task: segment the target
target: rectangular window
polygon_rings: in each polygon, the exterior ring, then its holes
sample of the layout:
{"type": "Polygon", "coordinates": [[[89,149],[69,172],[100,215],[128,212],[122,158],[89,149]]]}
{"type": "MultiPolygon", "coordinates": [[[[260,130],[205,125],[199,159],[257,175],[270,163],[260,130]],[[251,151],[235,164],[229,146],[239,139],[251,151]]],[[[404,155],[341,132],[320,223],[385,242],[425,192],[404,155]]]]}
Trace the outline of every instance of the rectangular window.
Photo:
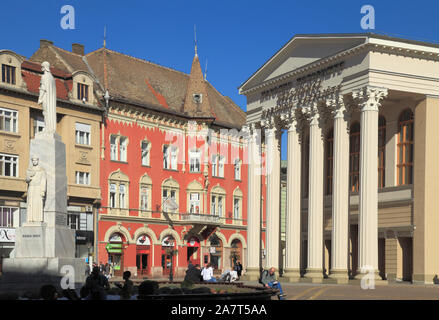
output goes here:
{"type": "Polygon", "coordinates": [[[222,196],[218,196],[218,211],[217,215],[221,217],[223,214],[223,198],[222,196]]]}
{"type": "Polygon", "coordinates": [[[116,184],[110,184],[110,198],[109,205],[111,208],[115,208],[116,206],[116,184]]]}
{"type": "Polygon", "coordinates": [[[117,154],[118,156],[117,147],[117,137],[113,135],[111,135],[110,138],[110,159],[116,161],[118,160],[117,154]]]}
{"type": "Polygon", "coordinates": [[[80,229],[79,219],[79,215],[77,214],[72,214],[68,213],[67,216],[67,225],[71,228],[69,229],[78,230],[80,229]]]}
{"type": "Polygon", "coordinates": [[[240,217],[240,199],[236,198],[234,198],[234,219],[239,219],[240,217]]]}
{"type": "Polygon", "coordinates": [[[18,116],[18,111],[13,110],[4,108],[0,108],[0,130],[11,132],[17,132],[18,116]]]}
{"type": "Polygon", "coordinates": [[[217,171],[218,166],[217,162],[218,157],[217,155],[213,155],[212,158],[212,176],[217,176],[218,174],[218,169],[217,171]]]}
{"type": "Polygon", "coordinates": [[[198,193],[191,193],[190,196],[190,213],[200,213],[200,194],[198,193]]]}
{"type": "Polygon", "coordinates": [[[190,171],[190,172],[197,173],[201,171],[201,155],[199,150],[194,150],[189,153],[190,171]]]}
{"type": "Polygon", "coordinates": [[[147,166],[149,166],[150,163],[149,158],[149,143],[146,141],[142,141],[141,148],[141,157],[142,165],[147,166]]]}
{"type": "Polygon", "coordinates": [[[148,210],[148,188],[146,187],[141,187],[140,192],[140,209],[143,210],[148,210]]]}
{"type": "Polygon", "coordinates": [[[79,144],[86,145],[90,145],[90,141],[91,127],[89,124],[85,124],[76,122],[75,127],[76,143],[79,144]]]}
{"type": "Polygon", "coordinates": [[[211,199],[211,214],[213,215],[217,215],[216,206],[216,196],[212,196],[211,199]]]}
{"type": "Polygon", "coordinates": [[[177,148],[173,146],[165,145],[164,144],[163,151],[163,167],[164,169],[168,169],[177,170],[177,148]]]}
{"type": "Polygon", "coordinates": [[[127,138],[125,137],[120,137],[119,150],[119,160],[125,162],[127,161],[127,138]]]}
{"type": "Polygon", "coordinates": [[[119,208],[126,208],[126,200],[125,202],[126,196],[126,186],[122,184],[119,187],[119,208]]]}
{"type": "Polygon", "coordinates": [[[90,173],[86,172],[82,172],[76,171],[76,184],[86,185],[90,185],[90,173]]]}
{"type": "Polygon", "coordinates": [[[225,157],[221,156],[219,157],[218,166],[218,177],[224,177],[224,169],[225,161],[225,157]]]}
{"type": "Polygon", "coordinates": [[[16,76],[15,71],[16,73],[16,68],[13,66],[2,64],[2,81],[3,83],[16,84],[16,76]]]}
{"type": "Polygon", "coordinates": [[[0,176],[13,177],[18,177],[18,156],[14,156],[5,154],[0,154],[0,176]]]}
{"type": "Polygon", "coordinates": [[[34,136],[38,133],[43,131],[43,130],[45,126],[44,122],[44,118],[43,116],[39,116],[35,118],[33,122],[34,136]]]}
{"type": "Polygon", "coordinates": [[[236,159],[235,162],[234,166],[235,180],[241,180],[241,164],[239,159],[236,159]]]}
{"type": "Polygon", "coordinates": [[[77,99],[86,102],[84,101],[88,101],[88,87],[90,86],[80,83],[78,83],[77,86],[77,99]]]}
{"type": "Polygon", "coordinates": [[[3,227],[10,228],[14,227],[14,215],[17,214],[19,209],[14,207],[8,207],[0,206],[0,227],[3,227]]]}

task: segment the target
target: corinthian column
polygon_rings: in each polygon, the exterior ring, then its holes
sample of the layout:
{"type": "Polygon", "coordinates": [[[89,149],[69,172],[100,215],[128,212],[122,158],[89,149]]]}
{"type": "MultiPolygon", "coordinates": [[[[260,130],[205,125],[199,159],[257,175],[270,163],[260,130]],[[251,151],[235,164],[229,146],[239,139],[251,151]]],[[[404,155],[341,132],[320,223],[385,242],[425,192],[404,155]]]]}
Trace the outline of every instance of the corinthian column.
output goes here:
{"type": "Polygon", "coordinates": [[[266,131],[265,129],[266,141],[266,161],[267,189],[266,212],[266,265],[267,268],[274,267],[279,271],[279,259],[280,225],[280,141],[281,131],[272,120],[270,126],[266,131]]]}
{"type": "Polygon", "coordinates": [[[287,162],[287,199],[286,222],[286,263],[285,274],[282,276],[286,278],[291,282],[297,282],[300,277],[300,261],[301,253],[300,249],[301,233],[301,227],[300,223],[301,209],[301,150],[299,128],[297,117],[293,115],[289,120],[288,127],[288,139],[287,162]]]}
{"type": "Polygon", "coordinates": [[[260,165],[261,161],[260,156],[260,138],[258,141],[255,127],[252,125],[252,132],[248,136],[248,192],[247,198],[248,202],[247,207],[247,261],[246,271],[243,277],[243,280],[250,281],[254,281],[259,278],[260,268],[260,239],[261,235],[260,224],[260,218],[261,176],[261,170],[260,165]]]}
{"type": "Polygon", "coordinates": [[[362,278],[362,274],[374,272],[376,279],[379,279],[378,274],[378,189],[377,175],[378,133],[378,113],[381,99],[387,95],[387,89],[370,87],[367,87],[353,92],[353,97],[358,99],[361,110],[361,129],[360,152],[360,173],[359,218],[359,271],[358,278],[362,278]]]}
{"type": "Polygon", "coordinates": [[[315,105],[311,112],[310,133],[310,146],[309,169],[309,186],[308,209],[308,263],[305,278],[311,278],[313,282],[318,282],[322,281],[323,275],[323,188],[324,148],[322,133],[322,127],[320,119],[320,115],[315,105]]]}
{"type": "Polygon", "coordinates": [[[348,248],[349,212],[348,208],[349,200],[349,143],[348,124],[345,106],[342,97],[338,97],[334,102],[335,111],[334,120],[334,146],[333,153],[334,157],[333,168],[333,184],[332,207],[332,222],[331,263],[330,278],[336,279],[338,283],[347,283],[349,278],[348,275],[348,248]]]}

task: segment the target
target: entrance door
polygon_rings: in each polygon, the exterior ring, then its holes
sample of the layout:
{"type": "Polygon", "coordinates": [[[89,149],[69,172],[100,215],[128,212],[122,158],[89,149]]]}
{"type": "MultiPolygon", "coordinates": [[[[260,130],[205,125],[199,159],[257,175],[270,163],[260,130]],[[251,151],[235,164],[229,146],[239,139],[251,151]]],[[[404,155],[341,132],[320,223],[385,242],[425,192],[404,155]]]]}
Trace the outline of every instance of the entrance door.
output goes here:
{"type": "Polygon", "coordinates": [[[175,266],[175,259],[172,259],[172,262],[171,259],[171,255],[167,253],[166,254],[166,249],[162,249],[162,261],[163,275],[169,275],[172,266],[175,266]]]}
{"type": "Polygon", "coordinates": [[[111,253],[109,258],[110,262],[109,260],[110,263],[114,263],[113,267],[114,269],[114,275],[119,277],[119,276],[121,277],[123,273],[123,254],[121,254],[111,253]]]}
{"type": "Polygon", "coordinates": [[[198,239],[199,238],[193,237],[187,242],[187,260],[188,264],[191,263],[194,265],[200,264],[200,243],[198,239]]]}
{"type": "Polygon", "coordinates": [[[138,275],[144,275],[149,274],[149,262],[148,264],[149,258],[149,254],[143,253],[137,253],[136,258],[136,263],[138,271],[138,275]]]}

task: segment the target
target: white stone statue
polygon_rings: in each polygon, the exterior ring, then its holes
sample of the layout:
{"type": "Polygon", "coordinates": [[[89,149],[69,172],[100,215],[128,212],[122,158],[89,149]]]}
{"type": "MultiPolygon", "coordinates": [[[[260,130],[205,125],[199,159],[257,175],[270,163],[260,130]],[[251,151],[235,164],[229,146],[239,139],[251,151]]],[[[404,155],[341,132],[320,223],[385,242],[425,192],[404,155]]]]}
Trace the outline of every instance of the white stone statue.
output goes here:
{"type": "Polygon", "coordinates": [[[43,211],[44,205],[43,205],[46,192],[46,173],[44,169],[39,166],[39,159],[37,156],[33,156],[31,160],[33,165],[29,167],[27,171],[26,182],[28,183],[27,202],[27,222],[43,222],[43,211]]]}
{"type": "Polygon", "coordinates": [[[56,87],[55,80],[53,76],[50,71],[50,63],[46,61],[42,63],[42,70],[44,73],[41,78],[40,86],[39,91],[39,95],[38,104],[42,105],[43,112],[45,125],[43,132],[52,133],[56,132],[56,123],[57,125],[56,116],[56,87]]]}

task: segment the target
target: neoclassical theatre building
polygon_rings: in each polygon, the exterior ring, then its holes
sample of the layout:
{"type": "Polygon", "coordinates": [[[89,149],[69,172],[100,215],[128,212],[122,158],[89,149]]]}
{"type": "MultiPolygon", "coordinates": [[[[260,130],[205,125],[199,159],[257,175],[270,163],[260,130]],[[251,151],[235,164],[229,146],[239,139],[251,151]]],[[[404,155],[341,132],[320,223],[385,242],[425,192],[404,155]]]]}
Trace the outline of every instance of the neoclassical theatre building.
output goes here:
{"type": "Polygon", "coordinates": [[[439,257],[437,253],[439,218],[436,199],[439,185],[439,168],[437,164],[439,145],[436,122],[439,117],[439,45],[374,34],[315,34],[295,36],[239,87],[240,93],[247,97],[247,124],[250,128],[249,151],[255,161],[249,162],[248,201],[247,278],[257,278],[259,273],[259,219],[261,186],[258,167],[262,148],[267,166],[266,185],[266,258],[264,267],[282,267],[284,277],[291,281],[303,281],[321,282],[325,278],[340,283],[362,278],[363,273],[373,274],[377,280],[435,283],[439,273],[439,257]],[[286,254],[283,266],[279,266],[280,158],[282,133],[287,135],[287,169],[286,254]],[[264,143],[262,147],[258,142],[261,138],[264,143]]]}

